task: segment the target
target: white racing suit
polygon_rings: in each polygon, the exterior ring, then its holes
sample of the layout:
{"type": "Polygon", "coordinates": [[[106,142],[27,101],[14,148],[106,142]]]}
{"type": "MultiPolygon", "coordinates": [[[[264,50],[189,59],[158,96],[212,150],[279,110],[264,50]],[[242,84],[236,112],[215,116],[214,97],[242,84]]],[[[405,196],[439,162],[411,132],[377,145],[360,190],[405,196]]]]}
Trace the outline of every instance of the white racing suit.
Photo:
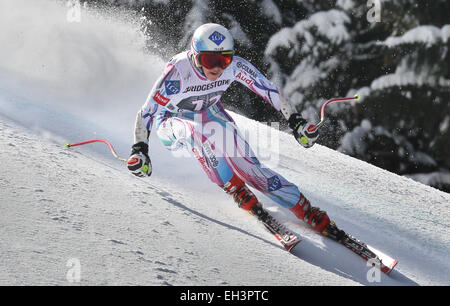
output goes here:
{"type": "Polygon", "coordinates": [[[221,76],[215,81],[209,81],[192,63],[190,50],[174,56],[168,63],[161,77],[157,80],[148,97],[146,102],[138,113],[136,120],[134,143],[143,142],[148,143],[148,137],[154,123],[156,123],[157,135],[165,147],[170,150],[177,150],[181,148],[187,148],[198,160],[211,181],[222,187],[227,183],[236,179],[244,182],[263,193],[277,203],[289,209],[298,217],[309,223],[305,214],[310,207],[309,201],[304,197],[296,186],[274,171],[262,165],[238,130],[235,123],[220,102],[221,96],[234,81],[238,81],[257,94],[288,118],[292,113],[290,106],[281,96],[275,85],[264,77],[256,68],[247,61],[237,56],[233,57],[232,64],[224,70],[221,76]]]}

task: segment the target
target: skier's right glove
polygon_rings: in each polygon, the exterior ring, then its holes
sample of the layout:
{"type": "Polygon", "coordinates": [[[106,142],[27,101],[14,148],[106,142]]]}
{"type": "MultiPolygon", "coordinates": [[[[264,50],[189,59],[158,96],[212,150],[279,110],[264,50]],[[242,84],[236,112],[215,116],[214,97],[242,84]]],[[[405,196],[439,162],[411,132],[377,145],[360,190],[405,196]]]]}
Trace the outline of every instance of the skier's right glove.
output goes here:
{"type": "Polygon", "coordinates": [[[130,171],[135,175],[139,177],[147,177],[151,175],[152,171],[152,167],[150,159],[148,155],[148,145],[143,142],[138,142],[132,146],[132,150],[131,155],[127,161],[127,166],[130,171]]]}
{"type": "Polygon", "coordinates": [[[317,139],[319,135],[319,130],[315,125],[308,122],[297,113],[293,113],[290,117],[288,121],[289,125],[292,130],[295,138],[303,147],[308,148],[312,147],[317,139]]]}

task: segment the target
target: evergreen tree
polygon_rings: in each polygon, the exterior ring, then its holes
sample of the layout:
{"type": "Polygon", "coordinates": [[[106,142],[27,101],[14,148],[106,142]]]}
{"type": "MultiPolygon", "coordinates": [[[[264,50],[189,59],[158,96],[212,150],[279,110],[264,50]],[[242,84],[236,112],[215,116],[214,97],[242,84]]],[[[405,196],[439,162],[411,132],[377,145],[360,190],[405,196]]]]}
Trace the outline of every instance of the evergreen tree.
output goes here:
{"type": "Polygon", "coordinates": [[[332,137],[322,137],[321,143],[399,174],[437,171],[441,168],[450,169],[449,157],[450,153],[449,138],[450,90],[449,61],[450,25],[445,25],[446,20],[442,12],[448,11],[448,1],[425,2],[409,1],[381,1],[380,22],[369,22],[367,3],[354,4],[357,1],[343,0],[336,2],[336,8],[317,12],[289,27],[284,28],[271,37],[265,52],[274,75],[278,75],[283,82],[286,93],[308,119],[314,120],[321,103],[328,98],[360,93],[364,101],[358,105],[335,105],[328,110],[330,119],[321,134],[332,137]]]}

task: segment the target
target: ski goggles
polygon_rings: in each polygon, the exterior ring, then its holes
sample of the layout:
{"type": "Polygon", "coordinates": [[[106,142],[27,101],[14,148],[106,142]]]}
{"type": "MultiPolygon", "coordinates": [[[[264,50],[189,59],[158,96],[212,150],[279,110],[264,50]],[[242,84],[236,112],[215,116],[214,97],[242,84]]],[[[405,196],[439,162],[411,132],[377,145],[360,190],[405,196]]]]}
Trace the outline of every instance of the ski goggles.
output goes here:
{"type": "Polygon", "coordinates": [[[223,69],[227,68],[231,63],[233,58],[233,51],[214,52],[205,52],[205,51],[200,53],[199,57],[199,61],[201,66],[207,69],[211,69],[217,67],[219,67],[223,69]]]}

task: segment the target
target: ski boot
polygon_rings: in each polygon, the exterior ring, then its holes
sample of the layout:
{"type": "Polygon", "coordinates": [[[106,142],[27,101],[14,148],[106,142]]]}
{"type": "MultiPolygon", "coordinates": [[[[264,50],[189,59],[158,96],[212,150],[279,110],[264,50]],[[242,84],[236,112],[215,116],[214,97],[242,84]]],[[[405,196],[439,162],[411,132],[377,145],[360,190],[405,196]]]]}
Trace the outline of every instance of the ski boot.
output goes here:
{"type": "Polygon", "coordinates": [[[322,232],[327,228],[330,223],[330,220],[328,216],[325,211],[320,210],[320,208],[311,206],[310,202],[305,198],[303,194],[300,194],[300,199],[297,204],[290,209],[298,218],[311,225],[312,227],[320,232],[322,232]]]}
{"type": "Polygon", "coordinates": [[[234,199],[238,206],[243,209],[249,211],[256,205],[258,204],[258,200],[254,194],[245,184],[240,178],[234,175],[231,180],[223,185],[222,187],[224,191],[233,196],[234,199]]]}
{"type": "Polygon", "coordinates": [[[238,205],[241,208],[248,211],[251,215],[255,216],[265,227],[268,231],[274,235],[287,251],[291,251],[294,246],[300,242],[300,240],[296,235],[291,232],[279,222],[266,210],[263,207],[251,190],[250,190],[240,178],[235,175],[231,180],[223,185],[222,187],[228,194],[232,195],[235,201],[238,205]]]}

